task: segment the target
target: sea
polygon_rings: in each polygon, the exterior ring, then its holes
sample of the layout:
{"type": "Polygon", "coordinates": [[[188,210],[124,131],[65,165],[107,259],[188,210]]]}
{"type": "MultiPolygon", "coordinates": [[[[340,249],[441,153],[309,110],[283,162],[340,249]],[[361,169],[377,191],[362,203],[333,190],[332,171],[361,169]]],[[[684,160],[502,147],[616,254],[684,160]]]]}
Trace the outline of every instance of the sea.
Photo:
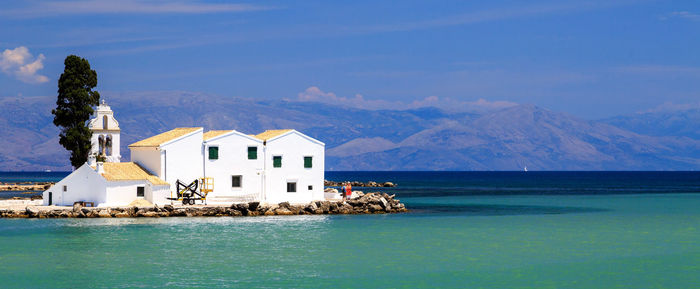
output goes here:
{"type": "MultiPolygon", "coordinates": [[[[395,195],[411,210],[407,213],[379,215],[324,215],[302,216],[105,219],[0,219],[0,288],[684,288],[700,288],[700,172],[531,172],[326,172],[326,179],[337,181],[390,181],[399,185],[394,188],[355,188],[365,192],[382,191],[395,195]]],[[[59,179],[67,173],[0,173],[0,181],[20,180],[39,181],[59,179]]]]}

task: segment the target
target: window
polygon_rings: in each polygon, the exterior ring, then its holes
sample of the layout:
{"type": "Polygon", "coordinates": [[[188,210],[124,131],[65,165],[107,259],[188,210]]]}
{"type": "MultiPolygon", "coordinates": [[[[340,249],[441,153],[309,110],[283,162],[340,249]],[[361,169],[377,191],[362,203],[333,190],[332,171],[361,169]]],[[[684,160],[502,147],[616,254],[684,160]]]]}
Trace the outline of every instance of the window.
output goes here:
{"type": "Polygon", "coordinates": [[[214,160],[218,159],[218,147],[214,146],[212,146],[208,148],[209,158],[210,160],[214,160]]]}
{"type": "Polygon", "coordinates": [[[311,185],[309,185],[308,188],[309,191],[313,190],[313,186],[311,185]]]}
{"type": "Polygon", "coordinates": [[[304,159],[304,168],[312,168],[312,157],[310,156],[305,156],[304,159]]]}
{"type": "Polygon", "coordinates": [[[287,182],[287,192],[296,192],[296,182],[287,182]]]}
{"type": "Polygon", "coordinates": [[[137,186],[137,197],[144,197],[145,195],[145,188],[143,186],[139,186],[138,188],[137,186]]]}
{"type": "Polygon", "coordinates": [[[231,186],[233,188],[240,188],[242,185],[242,176],[240,175],[233,175],[231,181],[232,179],[231,186]]]}
{"type": "Polygon", "coordinates": [[[277,168],[281,168],[282,166],[282,156],[273,156],[273,167],[277,168]]]}
{"type": "Polygon", "coordinates": [[[67,185],[64,185],[63,188],[63,192],[66,192],[67,190],[67,185]]]}
{"type": "Polygon", "coordinates": [[[257,147],[248,147],[248,158],[249,160],[253,160],[257,159],[257,147]]]}

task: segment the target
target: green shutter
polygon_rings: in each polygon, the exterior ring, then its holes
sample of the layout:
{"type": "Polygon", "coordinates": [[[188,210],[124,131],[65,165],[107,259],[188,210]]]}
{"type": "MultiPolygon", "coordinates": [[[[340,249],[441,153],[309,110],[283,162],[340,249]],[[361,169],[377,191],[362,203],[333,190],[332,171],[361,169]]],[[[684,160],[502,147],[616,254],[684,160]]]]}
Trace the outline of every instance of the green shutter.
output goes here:
{"type": "Polygon", "coordinates": [[[249,160],[253,160],[257,159],[257,147],[248,147],[248,158],[249,160]]]}
{"type": "Polygon", "coordinates": [[[305,156],[304,159],[304,168],[312,168],[312,157],[310,156],[305,156]]]}
{"type": "Polygon", "coordinates": [[[208,148],[209,152],[209,158],[210,160],[214,160],[218,159],[218,147],[210,147],[208,148]]]}
{"type": "Polygon", "coordinates": [[[277,168],[281,168],[282,166],[282,156],[273,156],[273,167],[277,168]]]}

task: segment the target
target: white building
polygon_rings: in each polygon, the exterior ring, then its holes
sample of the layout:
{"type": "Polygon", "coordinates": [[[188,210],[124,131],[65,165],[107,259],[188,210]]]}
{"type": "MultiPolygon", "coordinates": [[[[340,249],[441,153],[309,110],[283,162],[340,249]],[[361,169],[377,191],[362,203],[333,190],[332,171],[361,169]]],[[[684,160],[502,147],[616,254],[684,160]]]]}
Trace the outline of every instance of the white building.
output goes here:
{"type": "Polygon", "coordinates": [[[76,201],[91,202],[96,206],[126,206],[136,199],[146,199],[154,203],[165,204],[170,202],[164,198],[170,195],[169,184],[156,176],[150,174],[133,162],[124,163],[98,163],[96,167],[91,167],[86,163],[59,182],[55,184],[43,193],[44,205],[71,205],[76,201]]]}
{"type": "Polygon", "coordinates": [[[169,183],[171,190],[175,191],[177,179],[187,184],[199,178],[203,177],[203,130],[200,126],[199,128],[177,128],[129,145],[131,152],[131,160],[139,164],[151,173],[159,177],[169,183]]]}
{"type": "Polygon", "coordinates": [[[95,118],[90,121],[90,127],[93,132],[93,146],[91,155],[102,156],[105,162],[97,162],[93,159],[44,192],[44,205],[70,205],[79,201],[93,202],[98,206],[124,206],[139,198],[161,205],[174,203],[166,198],[177,196],[177,181],[187,184],[204,177],[213,179],[213,190],[207,195],[207,204],[226,204],[251,201],[305,203],[315,200],[323,200],[325,144],[294,130],[269,130],[257,135],[247,135],[234,130],[222,130],[203,132],[202,127],[188,128],[177,128],[129,145],[132,163],[120,163],[119,142],[119,127],[110,108],[103,102],[95,113],[95,118]]]}
{"type": "Polygon", "coordinates": [[[225,203],[262,200],[264,183],[263,184],[264,168],[263,141],[253,136],[247,135],[234,130],[223,130],[219,131],[208,131],[203,136],[203,147],[205,154],[203,176],[214,178],[214,189],[207,200],[214,203],[225,203]]]}
{"type": "Polygon", "coordinates": [[[263,199],[273,203],[288,201],[292,203],[305,203],[314,200],[324,200],[324,182],[325,144],[294,130],[270,130],[255,136],[263,141],[264,147],[264,193],[263,199]]]}
{"type": "Polygon", "coordinates": [[[92,145],[91,151],[91,155],[104,157],[106,162],[120,162],[121,158],[120,151],[120,131],[119,124],[114,117],[113,112],[109,106],[103,101],[97,108],[94,114],[94,118],[91,119],[88,126],[93,133],[91,141],[92,145]]]}

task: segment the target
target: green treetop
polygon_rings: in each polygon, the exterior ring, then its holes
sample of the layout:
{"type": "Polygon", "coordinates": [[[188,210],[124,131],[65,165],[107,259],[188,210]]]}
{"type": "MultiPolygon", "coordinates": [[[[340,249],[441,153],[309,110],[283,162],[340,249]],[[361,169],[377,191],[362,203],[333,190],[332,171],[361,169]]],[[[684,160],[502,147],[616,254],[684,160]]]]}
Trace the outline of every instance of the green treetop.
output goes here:
{"type": "Polygon", "coordinates": [[[87,122],[93,113],[93,107],[99,104],[100,96],[98,92],[92,90],[97,84],[97,75],[95,71],[91,69],[88,61],[78,56],[70,55],[64,60],[65,68],[58,81],[58,94],[56,103],[57,107],[51,111],[54,116],[53,123],[61,129],[59,143],[65,148],[71,152],[70,160],[73,167],[77,168],[86,162],[90,151],[92,133],[88,127],[87,122]]]}

